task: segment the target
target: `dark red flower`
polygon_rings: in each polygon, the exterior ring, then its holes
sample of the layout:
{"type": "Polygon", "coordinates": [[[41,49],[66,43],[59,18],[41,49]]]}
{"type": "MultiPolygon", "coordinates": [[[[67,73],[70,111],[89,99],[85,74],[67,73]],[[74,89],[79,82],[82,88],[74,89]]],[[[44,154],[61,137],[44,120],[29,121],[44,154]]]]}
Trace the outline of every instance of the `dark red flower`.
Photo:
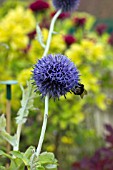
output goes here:
{"type": "Polygon", "coordinates": [[[86,22],[86,18],[85,17],[81,18],[78,17],[74,18],[74,24],[78,27],[83,27],[84,26],[86,22]]]}
{"type": "Polygon", "coordinates": [[[28,54],[29,49],[30,51],[31,45],[29,43],[26,48],[22,49],[22,52],[26,54],[27,52],[28,54]]]}
{"type": "Polygon", "coordinates": [[[27,34],[30,40],[34,39],[36,35],[36,30],[33,31],[27,34]]]}
{"type": "Polygon", "coordinates": [[[65,35],[64,38],[65,43],[69,46],[75,42],[76,42],[76,40],[72,35],[68,34],[69,35],[65,35]]]}
{"type": "MultiPolygon", "coordinates": [[[[63,12],[59,15],[58,19],[64,20],[65,19],[70,17],[70,14],[67,12],[63,12]]],[[[56,13],[56,11],[51,13],[51,17],[53,17],[56,13]]]]}
{"type": "Polygon", "coordinates": [[[96,31],[99,36],[100,36],[106,31],[107,27],[107,25],[105,24],[99,24],[98,26],[97,24],[96,31]]]}
{"type": "Polygon", "coordinates": [[[81,167],[79,162],[74,162],[72,165],[72,170],[80,170],[81,167]]]}
{"type": "Polygon", "coordinates": [[[108,41],[108,42],[112,47],[113,45],[113,33],[112,33],[109,38],[108,41]]]}
{"type": "Polygon", "coordinates": [[[50,7],[49,3],[43,0],[38,0],[34,2],[29,5],[29,8],[33,11],[35,12],[44,10],[49,8],[50,7]]]}

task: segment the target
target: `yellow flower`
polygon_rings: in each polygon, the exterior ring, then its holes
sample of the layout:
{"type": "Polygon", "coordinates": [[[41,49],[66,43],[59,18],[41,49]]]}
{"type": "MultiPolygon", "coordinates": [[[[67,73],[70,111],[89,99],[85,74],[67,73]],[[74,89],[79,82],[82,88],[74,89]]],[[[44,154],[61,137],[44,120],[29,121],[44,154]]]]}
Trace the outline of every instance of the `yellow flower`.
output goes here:
{"type": "Polygon", "coordinates": [[[54,35],[51,42],[50,51],[52,53],[59,53],[59,52],[64,50],[66,47],[65,43],[64,42],[62,34],[58,34],[54,35]]]}
{"type": "Polygon", "coordinates": [[[50,152],[54,152],[55,148],[55,145],[53,144],[49,145],[46,147],[46,149],[49,153],[50,152]]]}
{"type": "Polygon", "coordinates": [[[26,85],[27,79],[28,81],[31,77],[31,72],[32,68],[28,68],[30,69],[26,69],[22,70],[18,77],[18,82],[24,86],[26,85]]]}
{"type": "MultiPolygon", "coordinates": [[[[59,51],[63,51],[66,47],[65,42],[64,44],[63,35],[61,34],[56,34],[54,35],[53,35],[50,46],[49,52],[52,53],[59,53],[59,51]]],[[[44,43],[46,43],[48,35],[48,30],[47,29],[43,29],[42,32],[43,37],[44,41],[44,43]]]]}
{"type": "Polygon", "coordinates": [[[70,137],[64,136],[61,138],[61,142],[65,144],[72,144],[73,143],[73,139],[70,137]]]}
{"type": "Polygon", "coordinates": [[[95,63],[96,61],[97,63],[99,59],[100,60],[104,59],[104,55],[105,57],[104,53],[104,49],[103,44],[94,42],[91,40],[89,40],[83,39],[81,43],[81,44],[83,48],[85,57],[89,60],[95,63]]]}
{"type": "Polygon", "coordinates": [[[73,44],[70,48],[71,49],[69,49],[65,52],[65,56],[66,55],[78,66],[82,63],[83,49],[81,45],[77,44],[73,44]]]}
{"type": "Polygon", "coordinates": [[[96,60],[100,60],[104,59],[105,55],[104,54],[104,48],[102,44],[98,43],[94,46],[93,55],[94,59],[96,60]]]}
{"type": "Polygon", "coordinates": [[[28,56],[29,54],[29,59],[33,64],[36,63],[37,59],[40,59],[42,57],[43,53],[43,49],[39,42],[36,40],[32,40],[31,44],[31,48],[30,48],[29,52],[28,56]]]}
{"type": "Polygon", "coordinates": [[[95,100],[98,106],[101,110],[106,110],[107,104],[105,102],[106,97],[105,94],[100,94],[99,92],[98,96],[97,94],[95,100]]]}
{"type": "Polygon", "coordinates": [[[16,49],[24,48],[26,47],[28,43],[28,39],[27,34],[33,30],[34,30],[36,23],[35,19],[32,13],[29,9],[25,10],[23,7],[20,6],[15,9],[10,10],[6,16],[1,20],[0,25],[0,42],[4,42],[8,43],[11,47],[11,48],[16,49]]]}
{"type": "Polygon", "coordinates": [[[81,77],[81,84],[82,82],[85,86],[85,88],[87,91],[91,90],[95,92],[98,92],[100,89],[98,84],[98,80],[96,76],[94,76],[91,72],[91,68],[90,67],[85,65],[86,66],[83,66],[79,69],[82,76],[81,77]]]}

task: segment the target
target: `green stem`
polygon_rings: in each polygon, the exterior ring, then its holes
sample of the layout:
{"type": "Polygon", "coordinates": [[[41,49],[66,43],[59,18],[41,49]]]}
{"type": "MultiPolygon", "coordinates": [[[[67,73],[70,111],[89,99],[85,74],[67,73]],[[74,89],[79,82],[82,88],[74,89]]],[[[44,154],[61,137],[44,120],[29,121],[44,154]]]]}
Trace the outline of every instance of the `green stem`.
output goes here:
{"type": "Polygon", "coordinates": [[[41,151],[42,146],[45,134],[47,124],[48,112],[48,104],[49,98],[49,94],[47,94],[45,98],[45,107],[44,116],[42,128],[40,137],[38,145],[36,152],[36,156],[38,157],[41,151]]]}
{"type": "Polygon", "coordinates": [[[22,126],[22,124],[18,124],[17,131],[16,136],[17,134],[17,144],[18,145],[14,146],[13,150],[16,151],[20,150],[19,149],[20,138],[22,126]]]}
{"type": "Polygon", "coordinates": [[[59,15],[61,14],[62,10],[60,10],[62,9],[58,10],[56,14],[54,16],[51,22],[49,33],[48,37],[47,42],[44,53],[43,52],[43,56],[46,56],[48,52],[50,46],[52,35],[54,28],[55,23],[59,15]]]}
{"type": "MultiPolygon", "coordinates": [[[[40,137],[38,146],[36,152],[37,157],[38,157],[41,151],[42,146],[43,142],[46,129],[47,124],[48,112],[48,106],[49,94],[47,94],[45,98],[45,110],[43,122],[42,129],[40,137]]],[[[61,14],[62,10],[61,9],[57,11],[57,12],[53,18],[51,22],[49,33],[46,45],[45,50],[43,54],[43,56],[46,56],[48,52],[50,46],[52,35],[54,28],[55,23],[59,15],[61,14]]]]}
{"type": "MultiPolygon", "coordinates": [[[[39,141],[38,146],[35,153],[32,155],[31,160],[31,166],[30,164],[31,169],[32,169],[34,158],[35,160],[35,156],[38,158],[41,151],[42,146],[45,134],[47,124],[48,112],[48,108],[49,94],[47,94],[45,98],[45,107],[44,116],[42,128],[40,137],[39,141]]],[[[49,50],[50,45],[53,32],[55,23],[59,15],[61,14],[62,10],[60,10],[62,9],[58,10],[56,14],[54,16],[51,22],[50,28],[47,41],[46,46],[44,51],[43,56],[46,56],[49,50]]]]}

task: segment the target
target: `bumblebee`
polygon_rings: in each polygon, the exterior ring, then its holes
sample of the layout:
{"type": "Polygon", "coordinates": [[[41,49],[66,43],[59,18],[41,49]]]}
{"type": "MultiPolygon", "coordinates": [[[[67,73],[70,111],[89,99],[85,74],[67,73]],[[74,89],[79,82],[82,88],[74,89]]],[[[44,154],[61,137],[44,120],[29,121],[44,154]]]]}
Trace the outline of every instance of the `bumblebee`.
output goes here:
{"type": "Polygon", "coordinates": [[[87,95],[87,91],[85,89],[83,84],[79,83],[78,82],[78,86],[75,86],[71,91],[76,95],[80,95],[81,99],[82,97],[83,99],[84,95],[87,95]]]}

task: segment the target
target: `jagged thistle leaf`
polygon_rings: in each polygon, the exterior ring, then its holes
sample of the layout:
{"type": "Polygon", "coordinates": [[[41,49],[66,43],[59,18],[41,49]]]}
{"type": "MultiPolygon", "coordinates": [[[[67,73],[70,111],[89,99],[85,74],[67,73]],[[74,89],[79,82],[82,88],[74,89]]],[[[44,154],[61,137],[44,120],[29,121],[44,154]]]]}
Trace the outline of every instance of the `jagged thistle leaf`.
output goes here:
{"type": "Polygon", "coordinates": [[[8,142],[13,146],[16,145],[16,135],[12,136],[8,133],[7,134],[5,127],[6,129],[6,119],[4,115],[0,116],[0,137],[8,142]]]}
{"type": "MultiPolygon", "coordinates": [[[[4,156],[10,159],[10,160],[13,159],[10,155],[1,150],[0,151],[0,156],[4,156]]],[[[1,170],[1,169],[0,168],[0,170],[1,170]]]]}
{"type": "Polygon", "coordinates": [[[47,169],[56,170],[57,168],[57,160],[55,158],[54,154],[50,152],[44,152],[40,154],[38,158],[35,156],[31,164],[29,165],[31,165],[31,169],[34,170],[42,170],[46,169],[47,170],[47,169]]]}
{"type": "Polygon", "coordinates": [[[45,166],[47,170],[57,170],[57,164],[49,164],[45,166]]]}
{"type": "Polygon", "coordinates": [[[33,146],[31,146],[25,151],[24,156],[30,159],[30,158],[34,152],[35,151],[35,147],[33,146]]]}
{"type": "Polygon", "coordinates": [[[4,114],[0,116],[0,131],[5,130],[6,126],[6,119],[4,115],[4,114]]]}
{"type": "Polygon", "coordinates": [[[43,36],[40,28],[38,24],[37,24],[36,28],[37,36],[36,38],[42,47],[45,48],[45,45],[43,41],[43,36]]]}
{"type": "Polygon", "coordinates": [[[16,121],[17,124],[22,124],[26,122],[29,112],[30,109],[33,109],[33,104],[35,96],[35,95],[32,83],[30,82],[31,81],[27,82],[27,87],[25,90],[21,85],[22,94],[21,107],[18,112],[17,114],[16,121]]]}
{"type": "Polygon", "coordinates": [[[10,133],[8,133],[4,130],[2,131],[0,131],[0,136],[5,140],[11,144],[13,146],[15,146],[17,143],[16,135],[12,136],[8,134],[10,133]]]}
{"type": "Polygon", "coordinates": [[[55,158],[53,153],[49,152],[44,152],[40,154],[39,158],[39,162],[42,164],[50,164],[57,163],[57,160],[55,158]]]}

